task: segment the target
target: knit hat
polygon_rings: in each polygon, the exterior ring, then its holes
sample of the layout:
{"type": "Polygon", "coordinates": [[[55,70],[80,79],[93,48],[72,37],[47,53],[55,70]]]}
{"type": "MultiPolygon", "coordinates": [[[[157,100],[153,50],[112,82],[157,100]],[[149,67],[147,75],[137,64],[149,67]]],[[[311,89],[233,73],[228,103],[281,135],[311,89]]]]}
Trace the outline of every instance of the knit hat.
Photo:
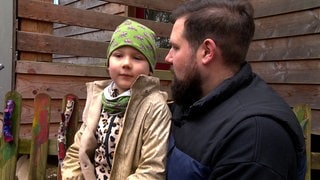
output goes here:
{"type": "Polygon", "coordinates": [[[128,19],[119,25],[114,32],[111,39],[110,43],[108,47],[107,56],[107,66],[109,66],[109,58],[112,52],[118,48],[124,46],[130,46],[136,49],[142,53],[147,59],[149,63],[150,67],[150,69],[153,73],[155,67],[156,61],[156,51],[155,34],[152,30],[145,26],[137,22],[128,19]]]}

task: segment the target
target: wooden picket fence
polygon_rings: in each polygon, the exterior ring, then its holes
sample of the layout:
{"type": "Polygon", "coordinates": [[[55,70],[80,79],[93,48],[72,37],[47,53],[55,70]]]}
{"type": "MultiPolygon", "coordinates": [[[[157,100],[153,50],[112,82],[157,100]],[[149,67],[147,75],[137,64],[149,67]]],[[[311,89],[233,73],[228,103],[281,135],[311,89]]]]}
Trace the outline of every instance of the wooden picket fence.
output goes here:
{"type": "MultiPolygon", "coordinates": [[[[16,179],[16,172],[17,160],[20,155],[27,154],[30,156],[28,179],[35,180],[46,179],[46,175],[47,159],[48,155],[57,155],[60,161],[63,159],[65,152],[63,148],[59,153],[58,148],[59,144],[57,139],[49,139],[50,117],[51,106],[50,103],[51,99],[50,96],[44,93],[37,94],[34,99],[34,115],[32,125],[32,135],[31,139],[19,139],[19,132],[22,104],[22,97],[18,92],[10,91],[5,95],[5,103],[12,99],[14,103],[14,110],[11,117],[13,140],[10,142],[5,142],[4,135],[2,135],[0,143],[0,180],[12,180],[16,179]]],[[[311,108],[305,104],[293,106],[293,109],[299,121],[304,132],[307,154],[307,169],[306,180],[311,180],[311,169],[320,169],[320,152],[311,152],[311,108]]],[[[65,134],[66,146],[65,148],[69,147],[73,142],[73,138],[78,128],[78,97],[72,94],[68,94],[64,96],[62,103],[62,109],[65,111],[61,115],[63,123],[68,117],[68,127],[65,134]],[[66,116],[67,109],[70,104],[70,97],[72,97],[72,101],[73,111],[66,116]]],[[[57,163],[57,179],[61,179],[60,168],[60,163],[57,163]]],[[[6,108],[4,114],[4,122],[6,115],[6,108]]]]}
{"type": "MultiPolygon", "coordinates": [[[[18,157],[25,154],[29,155],[29,162],[28,179],[34,180],[39,180],[46,179],[47,159],[48,155],[57,155],[60,161],[64,157],[65,149],[73,143],[73,138],[78,128],[78,100],[77,96],[70,94],[65,95],[62,102],[62,109],[66,111],[69,97],[72,97],[73,109],[72,114],[68,114],[68,123],[66,124],[69,128],[65,128],[65,142],[66,147],[61,148],[61,143],[58,143],[58,139],[49,139],[50,117],[51,111],[50,96],[44,93],[37,94],[34,99],[34,115],[32,123],[32,135],[31,139],[23,139],[19,138],[19,132],[21,116],[22,102],[22,97],[18,92],[10,91],[5,95],[5,103],[12,99],[14,103],[14,110],[10,119],[11,131],[14,139],[10,142],[5,142],[5,136],[2,135],[0,143],[0,180],[12,180],[16,179],[16,169],[18,157]],[[57,149],[59,145],[60,149],[57,149]]],[[[57,178],[61,180],[60,171],[60,162],[57,165],[57,178]]],[[[6,119],[6,108],[4,114],[4,122],[6,119]]],[[[64,121],[64,114],[62,112],[61,116],[64,121]]],[[[2,125],[5,126],[5,121],[2,125]]]]}

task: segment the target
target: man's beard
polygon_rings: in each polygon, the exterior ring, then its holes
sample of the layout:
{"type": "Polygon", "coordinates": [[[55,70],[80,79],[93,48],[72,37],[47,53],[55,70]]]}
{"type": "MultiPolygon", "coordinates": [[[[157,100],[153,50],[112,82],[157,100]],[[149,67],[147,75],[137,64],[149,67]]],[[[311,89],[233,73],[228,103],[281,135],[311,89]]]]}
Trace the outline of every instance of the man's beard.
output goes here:
{"type": "Polygon", "coordinates": [[[172,87],[171,87],[173,99],[176,103],[185,107],[188,107],[198,100],[202,97],[202,88],[201,90],[202,80],[200,74],[197,68],[191,68],[190,74],[187,75],[184,80],[178,80],[176,76],[174,75],[172,87]]]}

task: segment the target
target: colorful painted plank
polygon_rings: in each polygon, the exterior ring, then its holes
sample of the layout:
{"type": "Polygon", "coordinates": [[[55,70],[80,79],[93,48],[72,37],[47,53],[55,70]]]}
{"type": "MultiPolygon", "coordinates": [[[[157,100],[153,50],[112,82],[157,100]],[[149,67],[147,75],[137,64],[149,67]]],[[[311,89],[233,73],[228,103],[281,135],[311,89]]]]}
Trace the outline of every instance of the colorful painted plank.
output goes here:
{"type": "Polygon", "coordinates": [[[60,180],[62,179],[61,174],[61,164],[65,156],[67,148],[73,143],[74,137],[75,134],[78,128],[78,97],[72,94],[68,94],[64,96],[62,104],[62,108],[64,111],[61,115],[61,119],[57,142],[58,150],[58,158],[59,162],[57,172],[57,179],[60,180]]]}
{"type": "Polygon", "coordinates": [[[47,162],[48,146],[49,128],[51,105],[50,107],[51,100],[50,96],[44,93],[40,93],[35,96],[34,103],[34,115],[32,127],[32,135],[30,151],[30,160],[29,175],[29,179],[33,179],[42,180],[46,179],[46,170],[47,162]]]}
{"type": "MultiPolygon", "coordinates": [[[[12,138],[7,139],[6,140],[4,135],[1,135],[0,146],[0,179],[9,180],[13,180],[15,179],[15,175],[16,165],[18,154],[19,132],[21,115],[22,103],[22,97],[19,93],[14,91],[9,91],[5,96],[4,122],[6,118],[5,115],[11,122],[11,127],[12,138]],[[12,116],[8,117],[8,116],[10,112],[6,112],[8,108],[8,107],[7,103],[12,104],[8,106],[14,106],[10,108],[13,108],[12,116]]],[[[4,133],[6,131],[0,131],[4,133]]],[[[11,136],[7,134],[7,137],[11,136]]],[[[4,124],[3,127],[4,129],[4,124]]]]}
{"type": "Polygon", "coordinates": [[[303,130],[304,135],[305,139],[306,146],[307,164],[307,170],[305,178],[305,180],[310,180],[311,178],[311,109],[308,105],[304,104],[300,104],[302,105],[297,105],[293,107],[293,110],[296,115],[303,130]]]}

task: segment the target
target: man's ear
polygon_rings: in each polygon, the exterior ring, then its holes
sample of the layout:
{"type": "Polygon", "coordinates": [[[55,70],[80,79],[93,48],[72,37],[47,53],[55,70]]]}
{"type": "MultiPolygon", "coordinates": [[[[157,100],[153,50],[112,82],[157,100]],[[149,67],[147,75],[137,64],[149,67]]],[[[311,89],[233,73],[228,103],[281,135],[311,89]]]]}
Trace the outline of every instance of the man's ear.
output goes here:
{"type": "Polygon", "coordinates": [[[202,63],[206,64],[210,62],[214,59],[216,51],[216,46],[215,42],[211,39],[206,39],[203,41],[202,48],[203,48],[202,51],[202,63]]]}

